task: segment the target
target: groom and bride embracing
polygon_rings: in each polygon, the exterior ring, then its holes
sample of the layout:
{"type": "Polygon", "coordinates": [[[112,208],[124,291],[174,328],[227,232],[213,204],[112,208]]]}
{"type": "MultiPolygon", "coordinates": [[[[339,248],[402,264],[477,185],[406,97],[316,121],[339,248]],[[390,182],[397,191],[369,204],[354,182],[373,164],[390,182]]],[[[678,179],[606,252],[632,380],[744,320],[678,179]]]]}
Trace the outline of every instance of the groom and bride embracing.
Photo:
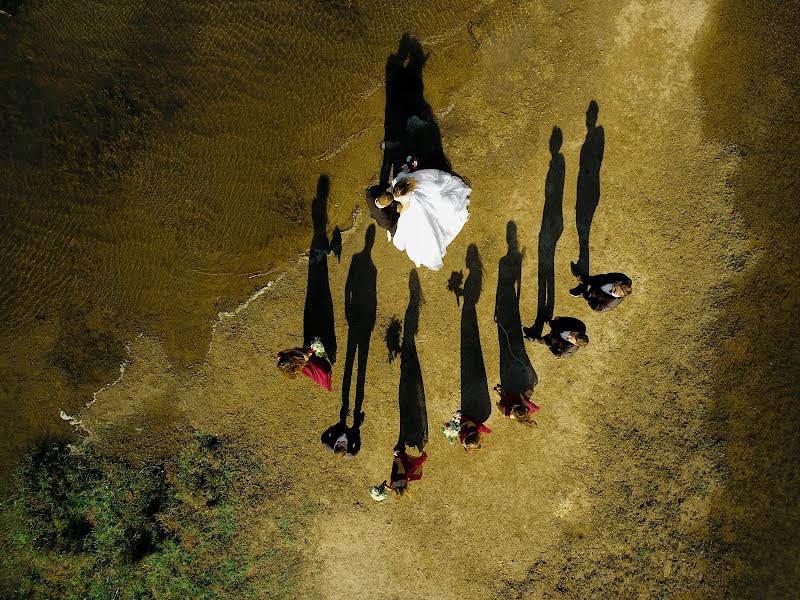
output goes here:
{"type": "Polygon", "coordinates": [[[374,186],[367,190],[367,202],[371,215],[379,226],[387,230],[387,236],[396,248],[405,252],[417,267],[424,266],[432,270],[440,270],[447,247],[459,233],[469,217],[468,208],[471,189],[459,176],[437,169],[423,169],[412,171],[406,165],[388,187],[374,186]]]}
{"type": "Polygon", "coordinates": [[[441,136],[434,113],[424,96],[423,69],[428,57],[419,41],[405,33],[396,52],[388,57],[386,65],[386,105],[383,141],[380,146],[384,152],[379,184],[368,189],[366,201],[371,214],[379,226],[387,230],[389,239],[398,250],[405,251],[417,267],[424,266],[432,270],[441,270],[447,247],[460,232],[468,218],[470,188],[461,178],[452,174],[441,144],[441,136]],[[388,182],[393,169],[395,178],[388,182]]]}

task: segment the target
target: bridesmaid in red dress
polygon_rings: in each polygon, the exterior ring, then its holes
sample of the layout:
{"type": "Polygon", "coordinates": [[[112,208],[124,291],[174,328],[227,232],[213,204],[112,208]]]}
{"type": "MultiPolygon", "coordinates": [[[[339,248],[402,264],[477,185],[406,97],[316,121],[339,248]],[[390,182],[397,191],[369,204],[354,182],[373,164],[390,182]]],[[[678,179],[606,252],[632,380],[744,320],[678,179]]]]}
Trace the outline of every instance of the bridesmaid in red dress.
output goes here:
{"type": "Polygon", "coordinates": [[[409,482],[421,479],[422,475],[422,465],[427,461],[427,455],[424,451],[420,456],[414,457],[409,456],[404,450],[395,450],[390,479],[390,487],[398,497],[402,496],[407,490],[409,482]]]}
{"type": "Polygon", "coordinates": [[[464,448],[468,451],[480,449],[482,445],[482,434],[491,433],[490,429],[472,417],[462,414],[460,419],[459,436],[460,441],[464,448]]]}
{"type": "Polygon", "coordinates": [[[526,424],[533,424],[532,415],[541,408],[529,400],[533,391],[532,389],[524,393],[506,393],[499,384],[494,388],[499,396],[497,406],[506,418],[514,419],[526,424]]]}
{"type": "Polygon", "coordinates": [[[277,368],[288,377],[294,379],[301,373],[328,391],[332,390],[332,367],[327,357],[323,356],[315,348],[296,348],[287,350],[278,353],[277,368]]]}

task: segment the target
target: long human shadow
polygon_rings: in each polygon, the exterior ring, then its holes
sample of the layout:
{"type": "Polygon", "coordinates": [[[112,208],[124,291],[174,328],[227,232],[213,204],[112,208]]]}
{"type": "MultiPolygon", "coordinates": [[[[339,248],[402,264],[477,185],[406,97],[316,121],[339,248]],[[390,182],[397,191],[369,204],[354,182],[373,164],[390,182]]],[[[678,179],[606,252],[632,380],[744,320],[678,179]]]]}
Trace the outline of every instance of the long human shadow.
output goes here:
{"type": "Polygon", "coordinates": [[[500,376],[502,389],[508,393],[523,393],[534,388],[538,380],[525,348],[519,306],[521,283],[522,254],[519,249],[517,235],[517,227],[515,221],[508,221],[506,234],[508,249],[507,254],[500,259],[498,277],[494,318],[497,323],[500,355],[500,376]]]}
{"type": "Polygon", "coordinates": [[[419,41],[405,32],[399,43],[398,49],[387,58],[385,74],[386,94],[384,133],[385,145],[380,180],[381,186],[386,186],[393,174],[397,174],[409,155],[417,157],[419,169],[430,168],[451,171],[450,165],[443,150],[440,130],[432,110],[424,96],[423,69],[428,57],[419,41]]]}
{"type": "Polygon", "coordinates": [[[313,226],[313,235],[310,248],[307,286],[304,310],[304,324],[303,328],[304,346],[308,347],[315,337],[320,337],[331,363],[336,363],[336,340],[334,322],[333,302],[330,289],[327,257],[330,250],[330,244],[327,233],[327,208],[329,189],[329,177],[323,174],[319,177],[316,194],[312,202],[311,210],[313,226]]]}
{"type": "Polygon", "coordinates": [[[410,297],[404,320],[400,370],[399,395],[400,429],[396,450],[403,450],[406,446],[415,447],[420,453],[428,442],[428,424],[424,386],[415,340],[418,331],[421,305],[424,301],[417,271],[412,269],[409,275],[409,287],[410,297]]]}
{"type": "Polygon", "coordinates": [[[525,330],[526,335],[533,337],[541,337],[544,325],[554,316],[555,294],[555,274],[554,265],[556,246],[564,228],[563,219],[563,195],[565,179],[565,159],[560,151],[563,140],[562,130],[558,127],[554,127],[549,142],[549,146],[551,157],[545,183],[545,200],[538,244],[538,294],[536,319],[532,327],[525,330]]]}
{"type": "Polygon", "coordinates": [[[340,413],[340,420],[345,422],[349,409],[349,402],[353,368],[356,355],[358,355],[358,369],[356,383],[354,409],[354,422],[358,422],[363,405],[367,363],[371,336],[376,322],[377,300],[377,270],[371,256],[371,252],[375,239],[375,226],[371,224],[366,230],[364,250],[353,255],[345,286],[345,314],[348,325],[348,335],[345,364],[342,378],[342,405],[340,413]]]}
{"type": "Polygon", "coordinates": [[[580,248],[578,262],[573,266],[576,272],[585,275],[589,275],[590,241],[590,231],[594,215],[600,200],[600,172],[604,151],[604,127],[596,125],[599,111],[599,107],[596,101],[592,100],[589,105],[586,114],[587,133],[580,154],[579,172],[577,180],[576,223],[580,248]]]}
{"type": "Polygon", "coordinates": [[[482,290],[483,267],[477,246],[470,243],[466,256],[466,265],[468,272],[461,295],[463,299],[461,322],[461,413],[467,415],[481,423],[487,420],[491,413],[491,403],[485,365],[482,351],[476,307],[482,290]]]}

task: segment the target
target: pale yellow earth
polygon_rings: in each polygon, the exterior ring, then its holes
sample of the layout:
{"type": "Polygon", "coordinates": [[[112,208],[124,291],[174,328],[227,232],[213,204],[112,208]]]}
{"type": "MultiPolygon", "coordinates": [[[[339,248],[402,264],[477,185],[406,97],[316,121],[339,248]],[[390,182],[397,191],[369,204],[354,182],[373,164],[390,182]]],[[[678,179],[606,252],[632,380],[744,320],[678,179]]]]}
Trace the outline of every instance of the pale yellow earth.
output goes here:
{"type": "MultiPolygon", "coordinates": [[[[399,360],[389,364],[382,336],[392,316],[402,319],[408,302],[409,260],[378,233],[372,257],[378,269],[378,317],[368,362],[362,450],[353,461],[341,461],[320,448],[319,433],[337,420],[347,331],[342,299],[351,256],[362,249],[370,215],[362,209],[345,235],[341,261],[328,257],[339,353],[331,394],[307,380],[288,381],[273,368],[276,351],[301,344],[308,258],[304,256],[271,274],[272,282],[245,304],[216,320],[207,357],[187,371],[172,367],[159,340],[143,336],[131,341],[124,373],[80,415],[92,438],[105,449],[139,461],[171,454],[191,427],[223,435],[263,469],[239,475],[253,486],[245,501],[243,533],[256,555],[268,555],[277,545],[291,556],[292,582],[279,595],[296,598],[651,598],[784,597],[797,579],[795,428],[788,399],[797,388],[796,347],[789,341],[780,374],[767,365],[759,332],[797,305],[788,268],[797,237],[796,200],[797,127],[794,114],[777,130],[773,120],[797,108],[796,54],[789,52],[796,5],[775,22],[773,12],[704,1],[619,2],[615,0],[541,8],[535,3],[517,3],[489,12],[471,28],[421,42],[431,54],[425,69],[426,98],[437,114],[447,157],[473,188],[470,221],[450,247],[442,271],[419,270],[424,299],[417,343],[425,388],[430,432],[423,478],[411,484],[412,497],[373,503],[368,488],[388,477],[398,430],[399,360]],[[449,444],[438,429],[459,404],[459,307],[445,286],[452,271],[464,270],[467,246],[476,243],[483,263],[483,288],[477,308],[489,386],[499,382],[499,339],[493,316],[499,259],[506,253],[505,226],[515,220],[524,252],[520,306],[524,325],[535,319],[538,238],[549,162],[548,140],[554,125],[564,130],[564,231],[556,251],[556,313],[584,319],[592,342],[569,361],[557,361],[542,345],[526,346],[539,380],[532,399],[541,406],[534,428],[524,427],[493,412],[483,449],[471,454],[449,444]],[[594,98],[605,135],[600,201],[591,232],[592,271],[623,271],[633,278],[633,294],[613,313],[592,313],[581,299],[569,297],[569,263],[579,253],[574,208],[578,158],[586,132],[585,111],[594,98]],[[768,309],[736,300],[766,263],[786,285],[768,309]],[[758,196],[762,162],[787,178],[766,200],[758,196]],[[770,46],[785,58],[764,67],[757,57],[768,51],[750,32],[773,30],[770,46]],[[744,207],[786,218],[782,239],[744,207]],[[774,132],[783,131],[782,153],[769,157],[774,132]],[[732,379],[758,380],[732,392],[732,379]],[[748,76],[763,72],[764,86],[755,86],[748,76]],[[746,95],[757,88],[764,94],[750,102],[746,95]],[[762,365],[748,372],[748,356],[762,365]]],[[[362,207],[364,187],[377,179],[384,99],[381,89],[358,104],[373,124],[318,165],[330,178],[331,225],[347,220],[353,206],[362,207]]]]}

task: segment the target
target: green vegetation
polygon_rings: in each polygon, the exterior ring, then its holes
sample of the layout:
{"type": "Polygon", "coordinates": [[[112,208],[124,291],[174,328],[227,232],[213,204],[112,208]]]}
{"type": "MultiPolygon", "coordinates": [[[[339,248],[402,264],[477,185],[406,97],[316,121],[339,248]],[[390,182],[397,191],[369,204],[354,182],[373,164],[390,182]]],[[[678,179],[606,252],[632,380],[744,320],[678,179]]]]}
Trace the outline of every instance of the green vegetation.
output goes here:
{"type": "Polygon", "coordinates": [[[8,550],[0,576],[6,583],[5,595],[11,598],[116,599],[179,598],[183,600],[233,597],[240,598],[253,596],[249,573],[258,559],[250,556],[238,540],[237,502],[232,490],[233,461],[220,438],[198,433],[174,461],[137,469],[120,460],[103,457],[90,448],[70,452],[64,443],[44,442],[28,457],[15,474],[13,495],[3,504],[0,540],[8,550]]]}

